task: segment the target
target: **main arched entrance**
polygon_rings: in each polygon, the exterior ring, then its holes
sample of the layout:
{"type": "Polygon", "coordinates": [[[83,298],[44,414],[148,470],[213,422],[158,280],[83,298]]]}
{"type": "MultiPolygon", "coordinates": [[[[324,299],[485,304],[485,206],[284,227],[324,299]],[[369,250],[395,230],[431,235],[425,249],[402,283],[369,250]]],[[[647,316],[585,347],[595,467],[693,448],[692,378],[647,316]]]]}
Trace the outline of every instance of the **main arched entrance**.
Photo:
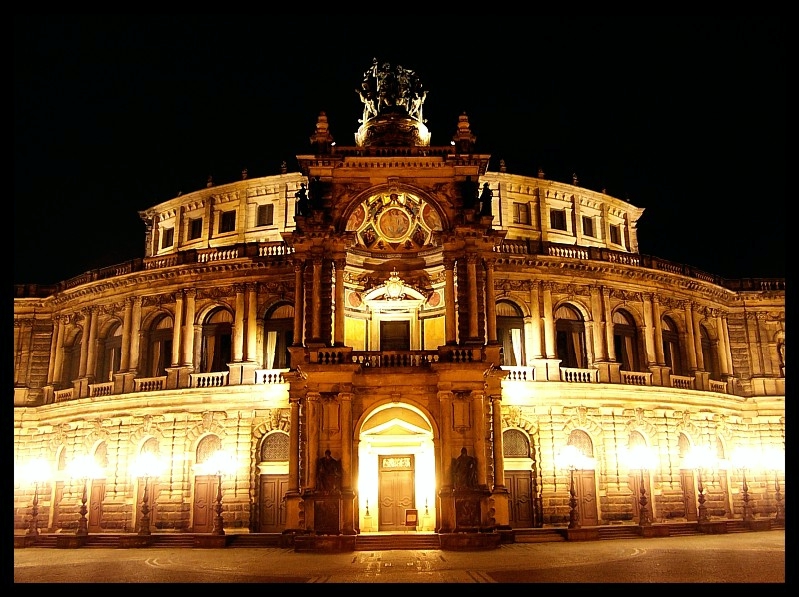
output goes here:
{"type": "Polygon", "coordinates": [[[389,403],[377,407],[365,417],[360,429],[358,455],[359,464],[358,469],[359,523],[361,532],[394,531],[434,531],[436,526],[435,492],[436,484],[434,437],[433,427],[427,415],[413,405],[401,403],[389,403]],[[416,525],[407,515],[409,510],[416,510],[416,525]]]}

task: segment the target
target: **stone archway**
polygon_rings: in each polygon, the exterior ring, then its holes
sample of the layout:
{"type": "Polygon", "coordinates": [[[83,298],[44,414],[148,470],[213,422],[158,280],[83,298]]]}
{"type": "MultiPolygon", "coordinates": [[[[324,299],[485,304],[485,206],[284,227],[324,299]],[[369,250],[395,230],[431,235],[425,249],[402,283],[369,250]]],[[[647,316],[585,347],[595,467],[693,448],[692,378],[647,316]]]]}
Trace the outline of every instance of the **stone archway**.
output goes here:
{"type": "Polygon", "coordinates": [[[358,469],[358,491],[359,527],[362,532],[418,530],[431,531],[436,528],[436,475],[433,427],[427,415],[413,405],[402,403],[391,403],[379,406],[366,416],[359,430],[358,469]],[[415,509],[418,513],[418,523],[411,528],[405,527],[405,510],[415,509]]]}

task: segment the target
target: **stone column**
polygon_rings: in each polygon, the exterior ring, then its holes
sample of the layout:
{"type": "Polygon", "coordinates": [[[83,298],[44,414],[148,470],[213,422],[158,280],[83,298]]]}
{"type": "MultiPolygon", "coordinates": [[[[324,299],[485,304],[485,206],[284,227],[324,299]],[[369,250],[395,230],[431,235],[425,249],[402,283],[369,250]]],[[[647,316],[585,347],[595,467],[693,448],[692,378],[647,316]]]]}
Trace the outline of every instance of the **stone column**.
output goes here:
{"type": "Polygon", "coordinates": [[[194,344],[195,324],[194,324],[196,304],[196,296],[197,292],[195,288],[189,288],[184,291],[186,301],[185,305],[186,309],[183,344],[183,364],[189,366],[193,367],[194,361],[194,344]]]}
{"type": "Polygon", "coordinates": [[[720,311],[715,311],[714,314],[717,332],[717,351],[719,366],[719,373],[725,381],[729,373],[727,366],[727,361],[726,357],[727,347],[723,329],[724,323],[722,319],[720,311]]]}
{"type": "Polygon", "coordinates": [[[306,417],[307,441],[307,456],[306,454],[308,487],[315,489],[317,488],[317,477],[316,464],[319,457],[320,429],[320,394],[317,392],[308,392],[306,396],[306,402],[308,410],[306,417]]]}
{"type": "Polygon", "coordinates": [[[441,471],[442,489],[448,493],[451,488],[451,471],[452,449],[451,443],[452,415],[452,405],[453,397],[451,391],[438,391],[438,398],[440,403],[441,421],[441,471]]]}
{"type": "Polygon", "coordinates": [[[531,358],[538,359],[545,357],[542,351],[541,326],[542,322],[541,317],[539,294],[539,287],[540,283],[537,281],[532,281],[529,288],[530,292],[531,334],[531,358]]]}
{"type": "Polygon", "coordinates": [[[243,361],[244,321],[244,312],[245,308],[244,299],[244,285],[240,284],[234,284],[235,296],[235,309],[233,331],[233,361],[239,363],[243,361]]]}
{"type": "Polygon", "coordinates": [[[604,313],[602,307],[602,302],[599,288],[595,285],[590,285],[590,296],[592,315],[594,346],[594,350],[595,356],[598,361],[607,361],[607,353],[604,330],[604,313]]]}
{"type": "Polygon", "coordinates": [[[496,295],[494,285],[494,269],[495,261],[492,259],[485,260],[486,276],[486,323],[488,343],[497,343],[496,322],[496,295]]]}
{"type": "MultiPolygon", "coordinates": [[[[654,343],[656,359],[657,364],[661,366],[665,366],[665,357],[663,345],[662,320],[660,308],[659,295],[653,292],[652,297],[652,302],[654,326],[654,343]]],[[[676,358],[680,358],[678,354],[676,358]]]]}
{"type": "Polygon", "coordinates": [[[727,313],[722,313],[720,317],[722,324],[720,329],[723,333],[725,348],[722,358],[725,360],[727,373],[731,376],[734,375],[733,363],[732,360],[731,347],[729,337],[728,317],[727,313]]]}
{"type": "Polygon", "coordinates": [[[315,257],[313,260],[313,277],[312,300],[312,340],[319,343],[321,334],[321,274],[323,262],[322,257],[315,257]]]}
{"type": "Polygon", "coordinates": [[[334,346],[344,346],[345,308],[344,271],[346,261],[344,258],[335,259],[335,313],[334,346]]]}
{"type": "Polygon", "coordinates": [[[472,414],[474,423],[473,436],[475,455],[477,458],[477,482],[480,487],[487,487],[486,438],[485,440],[487,426],[484,405],[484,394],[480,392],[472,392],[471,397],[472,414]]]}
{"type": "Polygon", "coordinates": [[[646,357],[646,365],[647,367],[658,362],[655,353],[654,322],[652,300],[652,293],[643,293],[644,334],[644,338],[646,357]]]}
{"type": "Polygon", "coordinates": [[[173,337],[172,344],[171,367],[178,367],[180,363],[181,330],[183,323],[183,294],[181,290],[178,290],[175,294],[175,309],[173,327],[173,337]]]}
{"type": "Polygon", "coordinates": [[[300,260],[294,260],[295,281],[294,322],[294,335],[293,346],[303,346],[304,294],[303,273],[304,267],[304,263],[300,260]]]}
{"type": "Polygon", "coordinates": [[[96,307],[91,307],[91,316],[89,330],[86,376],[91,379],[95,378],[97,365],[97,341],[99,318],[96,307]]]}
{"type": "Polygon", "coordinates": [[[702,349],[701,336],[701,315],[698,310],[699,305],[693,302],[691,305],[693,324],[694,339],[696,358],[697,368],[700,370],[705,370],[704,363],[704,357],[702,349]]]}
{"type": "Polygon", "coordinates": [[[452,425],[452,393],[448,391],[438,391],[441,410],[441,445],[440,449],[441,467],[441,483],[439,495],[440,513],[439,518],[440,522],[439,532],[447,533],[453,531],[455,527],[455,518],[454,503],[451,497],[452,487],[451,478],[452,474],[451,465],[453,452],[451,435],[452,425]]]}
{"type": "Polygon", "coordinates": [[[546,358],[553,359],[557,357],[556,344],[555,324],[552,300],[552,284],[549,282],[543,282],[544,322],[546,358]]]}
{"type": "Polygon", "coordinates": [[[50,365],[48,373],[48,382],[52,384],[60,382],[61,380],[63,361],[63,340],[65,323],[63,316],[54,316],[54,325],[55,329],[51,343],[51,352],[50,365]]]}
{"type": "Polygon", "coordinates": [[[477,294],[479,291],[477,284],[477,273],[476,269],[477,261],[477,255],[473,253],[467,254],[467,270],[469,294],[469,339],[473,340],[478,338],[478,299],[477,294]]]}
{"type": "Polygon", "coordinates": [[[120,364],[120,372],[126,372],[130,366],[130,348],[131,330],[132,312],[133,304],[131,298],[126,298],[125,303],[123,317],[120,364]]]}
{"type": "Polygon", "coordinates": [[[501,394],[490,395],[492,414],[493,452],[494,482],[494,489],[504,489],[504,453],[502,427],[501,400],[501,394]]]}
{"type": "Polygon", "coordinates": [[[247,305],[248,309],[247,322],[247,339],[246,360],[252,362],[256,361],[257,316],[257,283],[247,284],[247,305]]]}
{"type": "Polygon", "coordinates": [[[94,309],[85,309],[80,311],[83,317],[83,323],[81,337],[80,353],[79,366],[77,378],[82,378],[86,376],[87,363],[88,359],[89,336],[90,334],[91,320],[94,315],[94,309]]]}
{"type": "Polygon", "coordinates": [[[685,321],[686,337],[685,348],[689,363],[689,370],[693,372],[697,369],[696,347],[694,337],[694,327],[692,310],[690,301],[683,301],[683,306],[685,321]]]}
{"type": "Polygon", "coordinates": [[[300,439],[299,435],[300,427],[300,420],[299,416],[301,396],[292,393],[289,397],[290,417],[289,440],[290,444],[288,492],[299,493],[299,485],[300,439]]]}
{"type": "Polygon", "coordinates": [[[354,534],[354,494],[352,486],[353,472],[352,468],[353,464],[352,403],[352,392],[340,392],[339,397],[341,409],[342,439],[341,466],[342,476],[341,480],[342,502],[342,529],[344,534],[354,534]]]}
{"type": "Polygon", "coordinates": [[[445,334],[446,344],[452,345],[457,343],[457,339],[456,330],[457,330],[455,304],[456,300],[454,282],[454,260],[448,258],[444,258],[445,276],[445,334]]]}
{"type": "Polygon", "coordinates": [[[608,360],[614,362],[617,360],[615,349],[613,323],[612,317],[610,295],[610,289],[607,287],[603,287],[602,292],[604,312],[605,338],[608,360]]]}
{"type": "Polygon", "coordinates": [[[139,366],[140,350],[141,316],[142,299],[139,295],[131,299],[133,304],[132,315],[130,344],[130,371],[137,371],[139,366]]]}

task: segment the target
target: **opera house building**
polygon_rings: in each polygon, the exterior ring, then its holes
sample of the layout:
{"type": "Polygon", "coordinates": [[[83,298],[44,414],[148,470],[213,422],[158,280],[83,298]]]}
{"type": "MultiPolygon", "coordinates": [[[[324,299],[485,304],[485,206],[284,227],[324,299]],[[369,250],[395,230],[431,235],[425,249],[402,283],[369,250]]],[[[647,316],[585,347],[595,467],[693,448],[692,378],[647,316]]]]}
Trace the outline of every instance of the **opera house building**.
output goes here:
{"type": "Polygon", "coordinates": [[[309,150],[271,176],[215,182],[142,210],[144,255],[51,285],[25,284],[14,287],[14,532],[24,546],[53,537],[76,547],[103,535],[149,543],[161,536],[207,537],[224,545],[245,534],[274,537],[299,549],[354,549],[371,534],[398,543],[401,537],[423,536],[444,548],[470,549],[523,540],[536,532],[589,540],[617,528],[642,535],[664,535],[684,529],[710,533],[784,525],[785,445],[785,279],[730,279],[638,251],[637,223],[644,210],[616,197],[566,182],[509,173],[503,163],[489,171],[490,154],[480,153],[467,114],[454,114],[443,143],[435,144],[422,112],[427,89],[412,70],[374,62],[359,85],[363,112],[350,143],[333,140],[325,113],[309,115],[309,150]]]}

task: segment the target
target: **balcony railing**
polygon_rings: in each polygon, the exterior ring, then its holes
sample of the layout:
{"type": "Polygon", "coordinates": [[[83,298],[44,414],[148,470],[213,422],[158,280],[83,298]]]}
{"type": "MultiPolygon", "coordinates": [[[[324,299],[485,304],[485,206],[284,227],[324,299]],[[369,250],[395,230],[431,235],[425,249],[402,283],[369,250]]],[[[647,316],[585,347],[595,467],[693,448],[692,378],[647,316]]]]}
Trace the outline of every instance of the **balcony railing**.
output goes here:
{"type": "Polygon", "coordinates": [[[228,385],[229,375],[229,371],[223,372],[216,372],[193,374],[189,374],[190,382],[190,387],[195,388],[199,388],[220,387],[228,385]]]}
{"type": "Polygon", "coordinates": [[[114,388],[114,382],[103,382],[105,383],[89,384],[89,396],[94,397],[98,397],[109,396],[113,394],[114,388]]]}
{"type": "Polygon", "coordinates": [[[692,390],[695,386],[695,377],[685,376],[671,375],[670,378],[672,387],[679,389],[688,389],[692,390]]]}
{"type": "Polygon", "coordinates": [[[161,377],[140,378],[134,379],[134,392],[157,391],[165,389],[166,387],[167,376],[159,376],[161,377]]]}
{"type": "Polygon", "coordinates": [[[438,362],[439,358],[438,351],[359,351],[351,353],[352,362],[362,365],[363,367],[380,368],[403,367],[429,367],[431,363],[438,362]]]}
{"type": "Polygon", "coordinates": [[[599,383],[599,371],[595,369],[573,368],[561,367],[560,370],[562,380],[567,382],[576,383],[599,383]]]}

